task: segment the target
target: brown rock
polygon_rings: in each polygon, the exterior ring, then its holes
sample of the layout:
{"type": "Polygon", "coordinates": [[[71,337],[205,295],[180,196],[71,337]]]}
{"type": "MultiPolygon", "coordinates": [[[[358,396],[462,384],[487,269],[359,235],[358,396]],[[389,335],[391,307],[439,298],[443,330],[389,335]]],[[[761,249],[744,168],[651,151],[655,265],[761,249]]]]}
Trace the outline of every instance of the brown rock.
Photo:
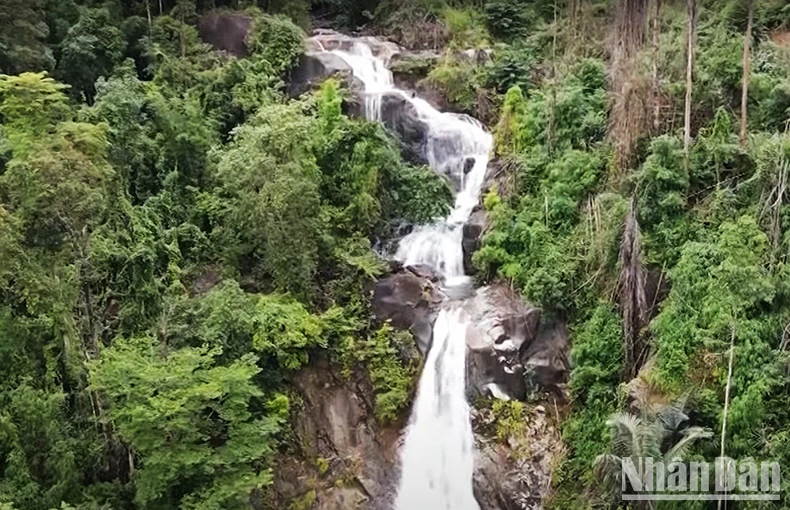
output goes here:
{"type": "Polygon", "coordinates": [[[229,53],[236,56],[246,56],[248,52],[246,39],[252,25],[252,18],[242,13],[224,13],[212,12],[199,16],[197,26],[201,39],[215,48],[229,53]]]}
{"type": "Polygon", "coordinates": [[[439,279],[432,270],[425,266],[412,266],[401,269],[397,272],[374,283],[372,287],[371,307],[373,315],[379,322],[390,321],[393,327],[411,331],[422,353],[426,353],[430,347],[431,343],[433,326],[442,297],[438,288],[434,283],[439,279]]]}
{"type": "Polygon", "coordinates": [[[521,352],[536,336],[540,322],[541,310],[527,304],[511,290],[503,285],[496,284],[479,289],[465,304],[471,320],[467,335],[469,373],[468,382],[472,391],[480,395],[492,395],[498,398],[523,400],[527,394],[523,375],[524,369],[521,358],[521,352]]]}
{"type": "Polygon", "coordinates": [[[292,428],[300,451],[294,454],[278,456],[272,500],[268,502],[274,508],[287,508],[295,501],[314,501],[312,508],[327,510],[389,510],[397,481],[397,464],[398,430],[380,427],[374,418],[371,389],[365,378],[355,373],[349,378],[340,377],[336,368],[324,360],[316,360],[294,377],[293,383],[302,400],[292,421],[292,428]]]}

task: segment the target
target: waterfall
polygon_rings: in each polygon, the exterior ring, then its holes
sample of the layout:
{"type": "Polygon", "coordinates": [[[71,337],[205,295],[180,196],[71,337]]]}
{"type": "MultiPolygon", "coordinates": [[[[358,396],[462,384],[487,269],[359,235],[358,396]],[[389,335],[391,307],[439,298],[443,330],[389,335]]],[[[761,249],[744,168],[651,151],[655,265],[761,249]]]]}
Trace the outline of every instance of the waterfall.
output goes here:
{"type": "MultiPolygon", "coordinates": [[[[401,477],[395,504],[395,510],[479,510],[472,487],[474,449],[469,406],[466,400],[466,335],[468,319],[460,303],[450,297],[440,312],[434,325],[433,342],[425,363],[401,455],[401,477]]],[[[387,68],[385,59],[376,56],[368,41],[354,40],[348,48],[332,51],[346,61],[365,86],[365,110],[368,120],[381,120],[381,99],[384,94],[397,94],[411,102],[420,118],[428,127],[426,157],[432,169],[458,183],[454,207],[448,216],[429,225],[417,227],[400,241],[395,258],[406,265],[427,264],[442,276],[447,296],[459,294],[452,289],[464,286],[468,280],[464,273],[462,244],[463,228],[479,199],[492,146],[492,137],[479,122],[469,116],[440,112],[426,102],[394,87],[391,73],[387,68]]]]}
{"type": "Polygon", "coordinates": [[[433,343],[424,366],[412,414],[412,422],[401,456],[402,472],[395,508],[399,510],[479,510],[472,489],[473,463],[473,436],[465,394],[466,364],[466,345],[465,341],[466,321],[460,307],[441,310],[434,326],[433,343]]]}

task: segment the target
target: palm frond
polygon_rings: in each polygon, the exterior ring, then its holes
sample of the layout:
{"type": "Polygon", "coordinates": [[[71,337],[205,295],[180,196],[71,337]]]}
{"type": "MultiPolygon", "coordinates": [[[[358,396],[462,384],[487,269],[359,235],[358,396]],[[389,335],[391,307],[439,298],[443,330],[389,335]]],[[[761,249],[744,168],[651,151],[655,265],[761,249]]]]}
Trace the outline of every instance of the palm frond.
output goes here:
{"type": "Polygon", "coordinates": [[[675,458],[682,458],[687,455],[690,449],[696,441],[711,437],[713,435],[711,431],[702,427],[695,426],[684,430],[684,434],[682,439],[676,443],[673,447],[669,449],[665,455],[665,459],[670,460],[670,461],[675,458]]]}
{"type": "Polygon", "coordinates": [[[612,454],[622,457],[632,456],[633,452],[641,450],[640,445],[640,436],[639,429],[642,422],[641,418],[629,413],[616,413],[605,423],[610,427],[612,436],[612,454]]]}

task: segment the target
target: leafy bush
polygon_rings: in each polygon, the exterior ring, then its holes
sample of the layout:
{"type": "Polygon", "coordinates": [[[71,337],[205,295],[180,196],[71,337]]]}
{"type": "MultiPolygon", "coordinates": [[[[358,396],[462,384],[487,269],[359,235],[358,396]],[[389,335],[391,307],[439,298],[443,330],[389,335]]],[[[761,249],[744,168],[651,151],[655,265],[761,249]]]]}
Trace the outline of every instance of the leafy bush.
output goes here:
{"type": "Polygon", "coordinates": [[[526,94],[536,85],[534,82],[539,60],[538,50],[529,44],[517,44],[495,49],[493,56],[493,60],[486,70],[485,82],[500,93],[505,93],[513,87],[518,87],[526,94]]]}
{"type": "Polygon", "coordinates": [[[248,36],[247,44],[250,52],[252,60],[261,59],[269,63],[274,75],[282,77],[296,64],[299,56],[303,51],[304,32],[291,21],[283,17],[258,14],[254,19],[254,25],[248,36]]]}
{"type": "Polygon", "coordinates": [[[487,35],[483,26],[482,18],[476,10],[469,8],[461,8],[445,7],[441,13],[442,19],[449,33],[451,43],[460,48],[474,48],[486,45],[487,41],[487,35]]]}
{"type": "Polygon", "coordinates": [[[768,251],[768,238],[760,231],[753,217],[743,216],[735,223],[724,222],[715,237],[707,242],[688,242],[682,247],[680,260],[670,274],[673,288],[661,312],[651,326],[658,340],[656,382],[671,391],[679,392],[685,384],[695,362],[694,353],[706,348],[712,348],[716,341],[725,342],[740,320],[747,319],[754,308],[773,300],[776,285],[771,281],[765,261],[768,251]]]}
{"type": "Polygon", "coordinates": [[[485,3],[486,28],[495,37],[507,41],[526,38],[531,28],[535,25],[538,14],[531,0],[495,0],[485,3]]]}
{"type": "Polygon", "coordinates": [[[464,54],[448,50],[443,56],[437,65],[429,73],[427,79],[428,83],[442,91],[449,101],[455,104],[460,108],[467,111],[474,111],[478,95],[478,90],[482,81],[482,71],[475,61],[464,54]]]}
{"type": "Polygon", "coordinates": [[[418,368],[416,360],[419,359],[414,339],[409,331],[395,331],[389,323],[386,323],[363,340],[347,337],[346,343],[341,346],[340,356],[347,363],[360,363],[366,367],[372,384],[375,397],[375,411],[377,419],[383,423],[392,422],[401,417],[401,413],[411,402],[412,388],[418,368]]]}

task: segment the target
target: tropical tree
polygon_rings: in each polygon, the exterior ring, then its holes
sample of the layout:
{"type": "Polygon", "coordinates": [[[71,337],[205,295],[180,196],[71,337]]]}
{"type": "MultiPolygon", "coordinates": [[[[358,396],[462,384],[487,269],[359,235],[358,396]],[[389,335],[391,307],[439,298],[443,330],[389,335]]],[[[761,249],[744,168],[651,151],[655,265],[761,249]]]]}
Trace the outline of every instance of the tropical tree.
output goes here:
{"type": "MultiPolygon", "coordinates": [[[[688,426],[689,417],[684,411],[686,398],[682,398],[672,404],[664,407],[655,412],[648,410],[637,416],[631,413],[621,412],[612,415],[607,422],[611,435],[611,443],[610,452],[598,456],[594,462],[594,469],[602,481],[606,492],[616,500],[620,499],[623,483],[623,461],[630,459],[636,467],[645,459],[650,458],[656,461],[662,461],[666,464],[683,459],[689,452],[692,446],[698,441],[712,436],[712,432],[698,426],[688,426]]],[[[651,502],[640,502],[640,508],[653,508],[651,502]]],[[[643,470],[642,474],[644,478],[647,470],[643,470]]]]}

